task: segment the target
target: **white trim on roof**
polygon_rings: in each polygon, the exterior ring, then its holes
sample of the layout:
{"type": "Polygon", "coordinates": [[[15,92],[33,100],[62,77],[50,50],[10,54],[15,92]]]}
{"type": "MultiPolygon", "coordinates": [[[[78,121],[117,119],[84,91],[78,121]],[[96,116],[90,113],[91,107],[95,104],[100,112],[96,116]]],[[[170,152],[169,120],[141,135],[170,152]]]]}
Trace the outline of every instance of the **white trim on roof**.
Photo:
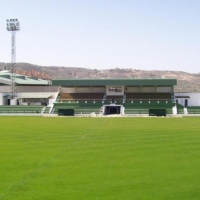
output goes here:
{"type": "Polygon", "coordinates": [[[25,98],[48,98],[52,96],[51,94],[21,94],[17,96],[18,99],[25,98]]]}

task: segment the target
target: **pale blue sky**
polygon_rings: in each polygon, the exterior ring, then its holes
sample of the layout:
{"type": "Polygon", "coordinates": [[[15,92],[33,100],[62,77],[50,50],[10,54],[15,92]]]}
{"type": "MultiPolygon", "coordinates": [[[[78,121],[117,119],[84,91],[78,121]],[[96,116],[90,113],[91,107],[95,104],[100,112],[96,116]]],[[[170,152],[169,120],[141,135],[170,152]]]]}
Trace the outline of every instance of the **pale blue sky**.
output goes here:
{"type": "Polygon", "coordinates": [[[16,0],[0,0],[0,62],[10,62],[11,58],[11,35],[6,29],[6,19],[15,18],[19,19],[21,26],[21,31],[16,34],[16,58],[17,62],[26,62],[39,65],[48,66],[55,66],[78,67],[103,69],[114,68],[129,68],[145,70],[174,70],[185,71],[195,73],[200,72],[200,0],[16,0]]]}

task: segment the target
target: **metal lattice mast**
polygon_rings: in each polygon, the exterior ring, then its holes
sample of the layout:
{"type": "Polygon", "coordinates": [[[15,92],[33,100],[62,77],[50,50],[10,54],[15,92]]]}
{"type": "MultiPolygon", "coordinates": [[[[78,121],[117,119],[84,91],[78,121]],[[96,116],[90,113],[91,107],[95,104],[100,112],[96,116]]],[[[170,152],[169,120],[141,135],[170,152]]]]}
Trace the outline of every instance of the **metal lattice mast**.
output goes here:
{"type": "Polygon", "coordinates": [[[11,70],[10,68],[11,74],[11,97],[13,100],[16,96],[15,77],[14,67],[16,62],[16,52],[15,35],[16,31],[19,31],[20,29],[20,25],[18,19],[8,19],[7,22],[7,30],[11,32],[11,70]]]}
{"type": "Polygon", "coordinates": [[[15,31],[12,31],[11,34],[11,38],[12,36],[11,41],[12,41],[11,46],[12,44],[11,49],[11,75],[12,73],[11,82],[11,96],[13,100],[16,96],[16,92],[15,81],[15,74],[14,69],[15,65],[14,67],[16,60],[16,54],[15,39],[15,31]]]}

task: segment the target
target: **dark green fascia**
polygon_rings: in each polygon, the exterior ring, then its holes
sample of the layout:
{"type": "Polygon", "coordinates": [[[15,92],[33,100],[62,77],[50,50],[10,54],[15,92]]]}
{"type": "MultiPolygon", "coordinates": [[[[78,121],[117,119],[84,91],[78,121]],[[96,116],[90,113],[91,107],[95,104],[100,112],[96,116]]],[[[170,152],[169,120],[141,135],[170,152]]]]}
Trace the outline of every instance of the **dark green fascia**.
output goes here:
{"type": "Polygon", "coordinates": [[[177,79],[70,79],[66,80],[52,80],[52,85],[55,86],[71,87],[76,86],[108,86],[112,85],[119,86],[123,85],[126,86],[168,86],[177,85],[177,79]]]}

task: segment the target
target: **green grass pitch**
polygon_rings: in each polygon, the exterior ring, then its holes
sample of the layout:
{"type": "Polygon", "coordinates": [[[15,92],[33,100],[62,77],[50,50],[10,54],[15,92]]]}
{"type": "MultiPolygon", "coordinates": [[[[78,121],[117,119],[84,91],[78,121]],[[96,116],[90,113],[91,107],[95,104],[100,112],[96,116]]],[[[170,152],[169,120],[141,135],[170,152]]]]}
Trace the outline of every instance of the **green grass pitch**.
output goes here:
{"type": "Polygon", "coordinates": [[[200,118],[53,118],[31,117],[0,117],[0,200],[95,200],[193,200],[200,200],[200,118]]]}

